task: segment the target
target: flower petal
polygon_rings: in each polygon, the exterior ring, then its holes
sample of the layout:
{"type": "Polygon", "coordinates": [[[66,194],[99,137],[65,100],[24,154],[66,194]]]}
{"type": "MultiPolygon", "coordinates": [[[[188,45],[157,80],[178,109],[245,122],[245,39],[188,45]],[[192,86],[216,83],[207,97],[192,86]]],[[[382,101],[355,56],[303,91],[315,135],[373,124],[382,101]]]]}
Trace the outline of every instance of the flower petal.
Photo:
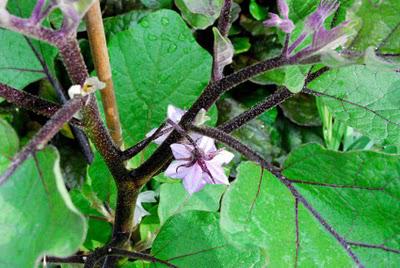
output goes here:
{"type": "Polygon", "coordinates": [[[176,160],[171,163],[165,171],[164,174],[169,177],[179,179],[183,179],[186,175],[189,170],[188,170],[189,168],[182,165],[184,165],[188,163],[187,161],[182,161],[176,160]]]}
{"type": "Polygon", "coordinates": [[[287,19],[288,18],[289,10],[288,6],[285,0],[278,0],[277,3],[279,13],[282,17],[287,19]]]}
{"type": "Polygon", "coordinates": [[[305,23],[306,28],[308,32],[312,32],[316,31],[322,27],[326,19],[332,14],[336,11],[339,6],[339,3],[335,0],[321,0],[321,1],[316,11],[309,16],[305,23]]]}
{"type": "Polygon", "coordinates": [[[289,19],[286,19],[282,20],[278,27],[284,32],[287,33],[291,33],[294,29],[295,27],[293,22],[289,19]]]}
{"type": "Polygon", "coordinates": [[[76,96],[80,97],[81,95],[82,97],[82,87],[79,85],[74,85],[70,87],[68,91],[68,94],[71,99],[75,97],[76,96]]]}
{"type": "Polygon", "coordinates": [[[269,13],[270,18],[269,19],[264,21],[263,23],[265,27],[275,27],[279,25],[279,24],[282,20],[277,14],[273,13],[269,13]]]}
{"type": "Polygon", "coordinates": [[[203,137],[199,139],[197,143],[199,148],[203,150],[203,152],[207,154],[208,153],[216,151],[216,147],[214,141],[214,139],[204,136],[203,137]]]}
{"type": "Polygon", "coordinates": [[[176,107],[172,105],[168,105],[167,111],[167,115],[168,119],[172,120],[173,122],[178,123],[181,119],[182,117],[185,113],[185,111],[176,107]]]}
{"type": "Polygon", "coordinates": [[[234,158],[234,154],[226,150],[221,150],[209,161],[207,161],[213,164],[217,164],[221,165],[224,164],[228,164],[234,158]]]}
{"type": "Polygon", "coordinates": [[[156,202],[155,196],[155,192],[153,191],[146,191],[139,193],[136,203],[138,204],[145,203],[151,203],[156,202]]]}
{"type": "Polygon", "coordinates": [[[209,179],[210,180],[213,181],[210,183],[217,184],[224,184],[229,185],[229,181],[227,175],[226,177],[225,172],[222,166],[218,164],[208,162],[206,162],[208,170],[209,170],[212,176],[212,178],[207,177],[207,183],[209,179]]]}
{"type": "Polygon", "coordinates": [[[197,164],[195,164],[189,168],[187,173],[183,181],[184,188],[187,190],[190,195],[201,190],[206,184],[206,182],[202,179],[203,173],[200,166],[197,164]]]}
{"type": "Polygon", "coordinates": [[[179,144],[180,143],[175,143],[170,145],[171,149],[175,159],[179,160],[180,159],[184,159],[191,158],[192,154],[193,147],[189,145],[179,144]]]}
{"type": "Polygon", "coordinates": [[[135,206],[134,217],[134,221],[135,225],[139,224],[140,223],[142,218],[145,216],[150,215],[150,213],[144,209],[141,205],[137,205],[135,206]]]}

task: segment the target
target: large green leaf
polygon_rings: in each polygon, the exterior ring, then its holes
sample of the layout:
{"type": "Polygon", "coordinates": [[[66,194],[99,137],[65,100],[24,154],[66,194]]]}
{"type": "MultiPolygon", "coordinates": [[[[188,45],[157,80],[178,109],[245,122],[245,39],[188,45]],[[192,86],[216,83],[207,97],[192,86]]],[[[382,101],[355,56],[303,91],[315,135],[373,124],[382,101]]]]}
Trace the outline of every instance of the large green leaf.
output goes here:
{"type": "Polygon", "coordinates": [[[135,27],[137,27],[137,22],[142,18],[151,12],[147,10],[133,10],[133,11],[116,16],[107,18],[104,19],[104,29],[107,39],[111,38],[111,37],[120,32],[135,27]]]}
{"type": "Polygon", "coordinates": [[[400,1],[396,0],[374,1],[366,0],[362,0],[358,10],[355,13],[355,20],[358,20],[360,25],[360,30],[353,42],[352,49],[363,50],[371,46],[376,47],[382,45],[380,48],[382,52],[391,53],[400,53],[400,1]]]}
{"type": "Polygon", "coordinates": [[[110,54],[117,99],[126,140],[129,144],[144,138],[144,133],[159,125],[166,117],[166,110],[169,103],[181,108],[189,107],[209,81],[211,70],[211,56],[196,43],[191,32],[179,15],[171,10],[162,10],[151,14],[142,19],[138,26],[117,34],[110,41],[110,54]]]}
{"type": "MultiPolygon", "coordinates": [[[[35,55],[26,39],[20,34],[3,29],[0,29],[0,82],[16,88],[21,89],[33,82],[45,77],[42,66],[35,55]]],[[[22,17],[29,17],[34,7],[36,1],[22,0],[16,0],[14,1],[8,1],[7,9],[12,13],[22,17]]],[[[53,68],[53,62],[57,53],[56,49],[45,43],[34,40],[32,40],[32,45],[38,52],[48,65],[51,71],[53,68]]]]}
{"type": "Polygon", "coordinates": [[[183,187],[182,183],[165,183],[161,185],[160,192],[160,203],[158,209],[158,214],[162,225],[170,216],[178,214],[184,211],[192,210],[215,211],[219,210],[220,203],[220,199],[223,193],[226,188],[224,185],[207,185],[204,189],[199,192],[194,193],[191,197],[183,187]]]}
{"type": "Polygon", "coordinates": [[[293,152],[286,161],[284,167],[284,175],[290,179],[297,181],[295,185],[316,210],[324,217],[331,226],[349,242],[356,254],[367,267],[396,267],[400,261],[400,227],[399,223],[400,213],[400,158],[396,155],[390,155],[369,151],[355,151],[347,153],[343,153],[327,150],[318,145],[310,144],[293,152]],[[355,242],[366,245],[364,246],[356,246],[355,242]]]}
{"type": "MultiPolygon", "coordinates": [[[[265,248],[268,256],[269,266],[274,267],[293,267],[296,261],[296,234],[295,199],[287,188],[270,173],[265,171],[259,188],[261,168],[251,162],[246,162],[239,165],[237,180],[231,184],[223,198],[221,212],[221,220],[220,224],[223,232],[230,242],[234,243],[241,247],[246,247],[250,245],[256,245],[265,248]]],[[[324,229],[310,214],[303,206],[299,204],[298,209],[299,237],[300,245],[298,255],[298,267],[351,267],[351,260],[333,237],[326,233],[324,229]]]]}
{"type": "MultiPolygon", "coordinates": [[[[229,244],[223,236],[219,226],[219,214],[210,212],[198,211],[188,211],[172,217],[166,222],[160,231],[153,244],[152,253],[155,257],[162,259],[169,259],[171,263],[175,264],[179,267],[264,267],[266,260],[257,246],[250,246],[243,250],[239,250],[229,244]]],[[[157,264],[157,267],[162,266],[157,264]]]]}
{"type": "MultiPolygon", "coordinates": [[[[0,29],[0,82],[9,85],[18,89],[21,89],[33,82],[45,77],[42,67],[28,43],[22,35],[4,29],[0,29]]],[[[35,48],[43,55],[45,60],[51,66],[53,65],[52,61],[53,61],[57,53],[56,49],[46,44],[36,41],[32,41],[35,48]]]]}
{"type": "Polygon", "coordinates": [[[309,84],[309,88],[327,95],[322,97],[324,102],[333,113],[335,118],[357,129],[362,133],[379,143],[400,144],[400,74],[393,72],[380,72],[371,70],[364,66],[352,66],[343,68],[331,70],[309,84]]]}
{"type": "Polygon", "coordinates": [[[59,156],[55,148],[50,147],[32,156],[21,165],[5,184],[0,187],[0,267],[34,267],[43,255],[67,256],[73,254],[83,242],[86,231],[86,222],[73,205],[64,184],[59,166],[59,156]]]}

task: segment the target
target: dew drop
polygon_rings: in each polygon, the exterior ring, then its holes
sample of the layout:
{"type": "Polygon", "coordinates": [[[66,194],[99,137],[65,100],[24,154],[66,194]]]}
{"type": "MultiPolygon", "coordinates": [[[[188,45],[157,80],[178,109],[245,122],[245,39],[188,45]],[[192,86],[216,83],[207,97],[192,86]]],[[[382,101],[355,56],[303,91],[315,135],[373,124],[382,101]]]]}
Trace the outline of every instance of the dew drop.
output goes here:
{"type": "Polygon", "coordinates": [[[167,50],[169,53],[175,52],[177,49],[177,45],[175,44],[170,44],[167,50]]]}
{"type": "Polygon", "coordinates": [[[180,41],[184,41],[186,38],[184,34],[182,33],[180,33],[178,37],[178,38],[180,41]]]}
{"type": "Polygon", "coordinates": [[[169,41],[170,39],[168,34],[164,33],[161,34],[161,39],[165,41],[169,41]]]}
{"type": "Polygon", "coordinates": [[[144,28],[148,28],[149,26],[149,22],[145,19],[144,19],[138,24],[140,25],[144,28]]]}
{"type": "Polygon", "coordinates": [[[157,36],[153,34],[148,34],[147,39],[148,37],[148,40],[152,41],[156,41],[157,40],[157,36]]]}
{"type": "Polygon", "coordinates": [[[169,25],[169,19],[166,17],[162,17],[161,20],[161,24],[165,26],[169,25]]]}

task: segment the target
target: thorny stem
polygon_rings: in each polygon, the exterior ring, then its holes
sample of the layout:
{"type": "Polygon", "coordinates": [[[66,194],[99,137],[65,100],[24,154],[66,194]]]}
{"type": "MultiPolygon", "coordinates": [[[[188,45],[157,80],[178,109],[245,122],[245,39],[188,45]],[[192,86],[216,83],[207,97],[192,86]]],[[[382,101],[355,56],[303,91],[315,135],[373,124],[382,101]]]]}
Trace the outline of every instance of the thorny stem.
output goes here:
{"type": "Polygon", "coordinates": [[[228,146],[237,151],[250,160],[256,162],[269,171],[285,185],[290,191],[296,200],[304,205],[310,212],[319,222],[341,245],[347,253],[359,267],[364,267],[357,256],[356,256],[351,248],[349,243],[339,234],[336,231],[315,209],[301,194],[292,184],[285,176],[283,176],[280,169],[274,166],[262,157],[242,143],[228,134],[220,130],[215,128],[203,127],[197,127],[192,125],[190,128],[191,130],[203,135],[210,137],[223,143],[228,146]]]}
{"type": "Polygon", "coordinates": [[[34,137],[14,158],[8,168],[0,177],[0,185],[4,183],[15,171],[29,156],[33,154],[37,151],[43,149],[46,145],[54,136],[58,132],[61,127],[73,117],[75,113],[79,111],[84,104],[87,98],[82,99],[80,98],[78,99],[74,99],[65,104],[62,108],[57,111],[54,115],[40,130],[34,137]]]}
{"type": "Polygon", "coordinates": [[[121,148],[123,144],[121,125],[117,105],[112,78],[111,69],[105,35],[99,0],[96,0],[95,2],[88,11],[85,17],[87,27],[87,31],[93,60],[97,75],[100,80],[106,83],[106,87],[101,91],[101,97],[104,108],[106,122],[113,140],[118,147],[121,148]]]}
{"type": "Polygon", "coordinates": [[[227,133],[229,133],[239,128],[250,121],[263,113],[267,110],[272,108],[282,103],[294,95],[294,94],[290,92],[287,88],[283,88],[278,90],[274,93],[269,96],[263,101],[253,107],[247,111],[235,117],[219,126],[217,127],[221,130],[227,133]]]}
{"type": "MultiPolygon", "coordinates": [[[[218,30],[222,36],[226,38],[228,35],[229,30],[230,26],[230,14],[232,2],[232,0],[224,0],[224,2],[220,15],[218,22],[218,30]]],[[[218,60],[219,54],[218,56],[217,42],[214,41],[213,66],[212,75],[212,80],[215,81],[220,80],[223,76],[223,67],[218,60]]]]}
{"type": "Polygon", "coordinates": [[[220,16],[218,22],[218,29],[222,36],[227,37],[230,29],[231,9],[232,4],[232,0],[224,0],[224,2],[223,6],[221,10],[220,16]]]}
{"type": "MultiPolygon", "coordinates": [[[[115,145],[112,139],[104,125],[101,119],[95,97],[91,96],[88,103],[82,111],[83,116],[82,120],[89,137],[93,142],[105,161],[117,185],[118,194],[117,199],[117,205],[115,215],[111,245],[115,247],[125,247],[133,229],[134,210],[136,201],[140,188],[136,186],[133,182],[129,180],[129,172],[124,162],[121,157],[121,151],[115,145]]],[[[83,85],[88,75],[87,69],[82,57],[77,41],[74,39],[68,41],[59,47],[60,52],[67,70],[72,80],[76,84],[83,85]]],[[[116,259],[112,258],[107,258],[106,265],[110,261],[109,266],[112,267],[116,259]]]]}
{"type": "MultiPolygon", "coordinates": [[[[13,104],[20,108],[35,112],[35,113],[49,118],[53,116],[58,110],[62,108],[62,106],[58,104],[42,99],[36,96],[29,93],[18,90],[4,84],[0,83],[0,97],[4,98],[8,102],[13,104]]],[[[70,123],[77,127],[82,128],[82,122],[73,117],[70,122],[70,123]]]]}
{"type": "Polygon", "coordinates": [[[290,53],[289,52],[289,44],[291,36],[291,34],[286,34],[283,48],[282,49],[282,56],[284,57],[288,57],[290,53]]]}
{"type": "MultiPolygon", "coordinates": [[[[47,79],[54,88],[56,93],[59,100],[62,104],[66,103],[68,100],[65,92],[57,79],[51,73],[45,61],[42,56],[37,50],[34,46],[29,38],[25,37],[25,39],[31,49],[39,62],[43,69],[44,74],[46,75],[47,79]]],[[[85,135],[82,130],[75,127],[75,126],[71,125],[71,129],[75,138],[76,138],[84,156],[88,164],[92,163],[94,157],[88,139],[85,135]]],[[[39,1],[35,8],[41,8],[43,5],[39,1]]]]}
{"type": "Polygon", "coordinates": [[[90,255],[88,257],[85,263],[85,268],[90,268],[95,267],[96,263],[98,262],[107,256],[113,256],[124,257],[132,259],[136,259],[145,260],[154,263],[160,263],[165,265],[168,267],[170,267],[174,268],[178,267],[168,262],[149,255],[137,252],[133,252],[121,249],[110,247],[103,247],[105,248],[100,248],[95,251],[90,255]]]}
{"type": "MultiPolygon", "coordinates": [[[[82,111],[83,117],[82,121],[85,127],[86,132],[95,145],[97,149],[103,157],[111,172],[116,181],[122,181],[127,179],[127,170],[124,164],[120,159],[120,152],[113,142],[101,119],[97,104],[95,97],[91,95],[87,104],[82,111]]],[[[59,48],[63,61],[73,83],[83,85],[88,76],[87,70],[81,54],[79,46],[76,39],[70,39],[63,43],[59,48]]]]}
{"type": "Polygon", "coordinates": [[[124,161],[128,160],[135,156],[151,143],[154,140],[161,136],[170,131],[170,128],[163,130],[165,123],[164,121],[151,136],[139,142],[133,146],[124,151],[121,156],[124,161]]]}
{"type": "Polygon", "coordinates": [[[126,257],[133,260],[145,260],[154,263],[161,263],[166,265],[169,267],[176,267],[176,266],[166,261],[157,258],[150,255],[138,252],[133,252],[116,248],[110,247],[103,247],[105,248],[100,248],[95,251],[91,254],[85,255],[78,255],[72,256],[65,258],[54,257],[50,256],[46,257],[46,261],[49,263],[55,263],[59,264],[66,263],[80,263],[85,264],[85,267],[93,267],[102,259],[107,256],[115,256],[126,257]]]}

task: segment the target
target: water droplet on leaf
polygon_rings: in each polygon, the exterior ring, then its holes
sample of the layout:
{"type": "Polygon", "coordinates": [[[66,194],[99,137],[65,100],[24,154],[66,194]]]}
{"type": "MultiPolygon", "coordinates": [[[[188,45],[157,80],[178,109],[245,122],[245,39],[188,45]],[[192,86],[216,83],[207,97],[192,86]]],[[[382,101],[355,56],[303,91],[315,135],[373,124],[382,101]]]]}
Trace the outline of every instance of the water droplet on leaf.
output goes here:
{"type": "Polygon", "coordinates": [[[148,40],[152,41],[156,41],[158,39],[156,35],[152,34],[148,34],[147,39],[148,37],[148,40]]]}
{"type": "Polygon", "coordinates": [[[166,17],[162,17],[161,22],[161,24],[165,26],[169,25],[169,19],[166,17]]]}
{"type": "Polygon", "coordinates": [[[184,41],[186,38],[184,34],[182,33],[180,34],[179,34],[178,38],[180,41],[184,41]]]}
{"type": "Polygon", "coordinates": [[[175,52],[177,49],[177,45],[173,44],[170,44],[167,50],[169,53],[175,52]]]}
{"type": "Polygon", "coordinates": [[[149,26],[149,21],[148,23],[147,19],[143,19],[139,24],[144,28],[148,28],[149,26]]]}

